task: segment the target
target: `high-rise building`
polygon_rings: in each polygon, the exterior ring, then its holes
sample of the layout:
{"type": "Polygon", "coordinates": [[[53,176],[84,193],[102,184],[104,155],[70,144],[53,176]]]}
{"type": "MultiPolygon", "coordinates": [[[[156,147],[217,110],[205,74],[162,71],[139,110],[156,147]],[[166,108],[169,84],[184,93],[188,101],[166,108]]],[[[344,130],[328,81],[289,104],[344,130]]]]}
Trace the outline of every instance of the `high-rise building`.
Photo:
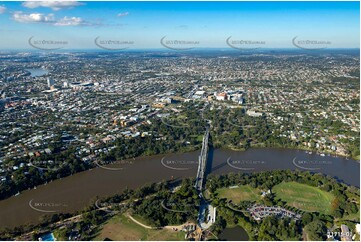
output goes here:
{"type": "Polygon", "coordinates": [[[53,86],[54,86],[55,82],[55,81],[49,78],[47,78],[47,83],[49,88],[53,86]]]}

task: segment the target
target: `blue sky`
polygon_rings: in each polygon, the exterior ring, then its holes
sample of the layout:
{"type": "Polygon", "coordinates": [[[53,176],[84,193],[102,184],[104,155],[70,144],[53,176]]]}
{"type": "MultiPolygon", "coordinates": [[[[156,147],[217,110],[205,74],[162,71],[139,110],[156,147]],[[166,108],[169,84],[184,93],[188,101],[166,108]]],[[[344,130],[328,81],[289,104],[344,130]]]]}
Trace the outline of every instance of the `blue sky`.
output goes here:
{"type": "Polygon", "coordinates": [[[0,49],[25,49],[32,48],[28,43],[30,37],[40,40],[67,41],[65,48],[74,49],[95,49],[94,39],[128,41],[132,43],[130,48],[161,48],[160,39],[165,36],[169,40],[173,39],[198,42],[197,47],[214,48],[227,48],[226,39],[231,36],[233,40],[241,40],[260,41],[264,42],[263,46],[267,48],[293,48],[292,39],[298,35],[298,39],[329,41],[332,48],[359,48],[359,29],[360,7],[359,2],[72,2],[60,3],[55,1],[51,3],[47,2],[0,2],[0,49]]]}

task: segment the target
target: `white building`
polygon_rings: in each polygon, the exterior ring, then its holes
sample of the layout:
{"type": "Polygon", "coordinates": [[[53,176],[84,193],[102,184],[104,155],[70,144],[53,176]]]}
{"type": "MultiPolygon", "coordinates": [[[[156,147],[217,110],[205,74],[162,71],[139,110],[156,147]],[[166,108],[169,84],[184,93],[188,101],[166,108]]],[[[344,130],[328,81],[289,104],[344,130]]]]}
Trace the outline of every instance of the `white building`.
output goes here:
{"type": "Polygon", "coordinates": [[[216,95],[216,100],[222,101],[227,100],[227,94],[225,93],[220,93],[216,95]]]}
{"type": "Polygon", "coordinates": [[[55,82],[53,79],[47,78],[47,84],[49,88],[53,86],[54,86],[55,82]]]}
{"type": "Polygon", "coordinates": [[[245,113],[248,115],[252,117],[258,117],[262,116],[262,113],[257,112],[252,110],[249,110],[245,113]]]}

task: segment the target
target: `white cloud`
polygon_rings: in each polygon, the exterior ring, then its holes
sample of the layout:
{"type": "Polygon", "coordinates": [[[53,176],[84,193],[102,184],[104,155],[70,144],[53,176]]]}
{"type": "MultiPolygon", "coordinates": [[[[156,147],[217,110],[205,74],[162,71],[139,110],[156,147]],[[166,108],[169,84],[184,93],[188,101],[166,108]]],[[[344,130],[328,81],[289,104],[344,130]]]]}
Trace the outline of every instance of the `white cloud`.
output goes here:
{"type": "Polygon", "coordinates": [[[12,18],[16,21],[22,23],[43,23],[55,26],[82,26],[101,25],[99,24],[94,24],[84,21],[82,18],[78,17],[68,17],[66,16],[60,19],[56,19],[54,15],[55,14],[51,14],[45,15],[40,13],[36,13],[26,14],[20,11],[18,11],[13,13],[12,18]]]}
{"type": "Polygon", "coordinates": [[[0,14],[1,14],[5,13],[6,9],[6,7],[2,6],[0,6],[0,14]]]}
{"type": "Polygon", "coordinates": [[[55,11],[62,10],[60,9],[65,9],[74,7],[84,5],[83,3],[75,1],[27,1],[23,3],[22,2],[22,6],[33,9],[36,8],[41,7],[45,7],[50,8],[55,11]]]}
{"type": "Polygon", "coordinates": [[[56,21],[54,24],[56,26],[73,26],[86,25],[85,21],[82,18],[78,17],[66,17],[65,15],[65,17],[61,19],[56,21]]]}
{"type": "Polygon", "coordinates": [[[121,17],[129,15],[129,12],[125,12],[117,14],[118,17],[121,17]]]}
{"type": "Polygon", "coordinates": [[[17,11],[13,13],[12,17],[15,21],[23,23],[53,23],[54,21],[54,14],[50,14],[46,15],[39,13],[24,14],[24,13],[20,11],[17,11]]]}

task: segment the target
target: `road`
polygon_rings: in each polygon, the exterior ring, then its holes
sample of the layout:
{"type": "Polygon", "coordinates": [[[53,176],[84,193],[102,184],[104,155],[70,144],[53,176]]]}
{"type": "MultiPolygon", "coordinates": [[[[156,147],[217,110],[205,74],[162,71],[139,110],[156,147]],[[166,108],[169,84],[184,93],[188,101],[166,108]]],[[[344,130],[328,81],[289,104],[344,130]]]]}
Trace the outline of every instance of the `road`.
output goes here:
{"type": "Polygon", "coordinates": [[[204,137],[203,136],[202,148],[201,152],[199,156],[199,161],[197,174],[194,188],[195,187],[198,192],[199,197],[201,198],[201,202],[198,217],[198,224],[202,230],[206,230],[211,227],[211,225],[215,222],[216,218],[216,208],[207,203],[203,196],[204,181],[205,181],[207,162],[208,157],[209,137],[209,129],[207,126],[206,131],[204,137]],[[206,214],[207,209],[208,210],[208,214],[206,214]]]}
{"type": "Polygon", "coordinates": [[[209,129],[207,126],[205,134],[203,138],[201,153],[199,156],[199,161],[198,168],[195,185],[194,187],[196,188],[199,193],[199,196],[202,197],[203,184],[205,175],[206,166],[208,155],[208,147],[209,133],[209,129]]]}

